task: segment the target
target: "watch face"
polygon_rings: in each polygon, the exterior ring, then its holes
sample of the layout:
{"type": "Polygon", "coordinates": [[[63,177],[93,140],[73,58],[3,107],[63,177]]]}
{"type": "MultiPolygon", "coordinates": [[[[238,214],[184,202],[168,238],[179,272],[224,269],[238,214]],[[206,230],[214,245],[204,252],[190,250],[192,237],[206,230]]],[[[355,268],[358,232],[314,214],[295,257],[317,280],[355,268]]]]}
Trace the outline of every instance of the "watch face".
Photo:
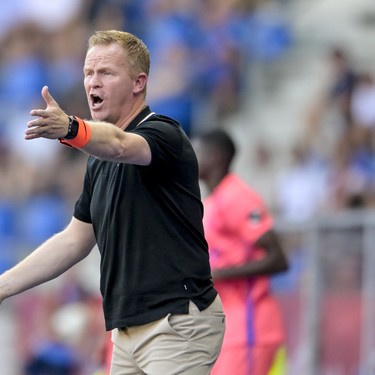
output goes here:
{"type": "Polygon", "coordinates": [[[71,116],[69,116],[69,123],[68,132],[66,136],[63,138],[68,139],[72,139],[76,137],[78,133],[78,129],[79,125],[78,121],[73,117],[71,116]]]}

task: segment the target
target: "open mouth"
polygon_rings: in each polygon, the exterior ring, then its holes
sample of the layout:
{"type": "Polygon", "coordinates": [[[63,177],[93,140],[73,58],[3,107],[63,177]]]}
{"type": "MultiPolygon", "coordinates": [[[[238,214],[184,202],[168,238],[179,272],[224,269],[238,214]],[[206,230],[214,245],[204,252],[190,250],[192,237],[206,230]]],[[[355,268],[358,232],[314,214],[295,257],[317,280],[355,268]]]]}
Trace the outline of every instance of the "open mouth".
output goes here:
{"type": "Polygon", "coordinates": [[[93,94],[90,95],[90,96],[92,107],[96,107],[100,105],[103,101],[103,100],[100,96],[93,94]]]}

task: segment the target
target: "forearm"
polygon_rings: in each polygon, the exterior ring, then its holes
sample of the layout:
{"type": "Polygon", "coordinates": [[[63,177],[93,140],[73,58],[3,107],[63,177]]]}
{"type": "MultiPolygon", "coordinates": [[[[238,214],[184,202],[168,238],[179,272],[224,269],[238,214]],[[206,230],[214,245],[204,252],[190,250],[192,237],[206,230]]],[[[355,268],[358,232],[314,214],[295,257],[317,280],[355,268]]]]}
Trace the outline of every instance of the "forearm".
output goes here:
{"type": "Polygon", "coordinates": [[[151,160],[151,154],[149,146],[145,139],[139,135],[125,132],[113,124],[104,122],[97,122],[85,120],[80,122],[79,131],[83,134],[91,134],[86,138],[83,146],[77,145],[75,139],[67,143],[79,148],[83,151],[102,160],[142,165],[148,165],[151,160]]]}
{"type": "Polygon", "coordinates": [[[91,134],[89,142],[82,148],[83,151],[100,159],[112,161],[119,161],[123,158],[125,142],[123,131],[112,124],[104,122],[94,122],[85,120],[85,122],[91,129],[91,134]]]}
{"type": "Polygon", "coordinates": [[[73,242],[68,240],[63,232],[54,236],[48,240],[18,264],[4,273],[0,277],[0,302],[9,297],[18,294],[31,288],[53,279],[60,275],[86,256],[88,252],[77,249],[73,242]]]}
{"type": "Polygon", "coordinates": [[[251,260],[243,264],[219,269],[213,271],[213,277],[218,278],[229,279],[245,277],[251,277],[268,276],[288,270],[288,262],[279,239],[275,232],[272,230],[267,232],[258,240],[254,246],[263,249],[265,255],[260,258],[251,260]]]}
{"type": "Polygon", "coordinates": [[[246,277],[247,278],[263,276],[269,276],[285,270],[285,267],[279,267],[277,261],[271,257],[262,259],[254,260],[238,266],[234,266],[213,270],[212,274],[214,278],[219,279],[227,279],[242,278],[246,277]]]}

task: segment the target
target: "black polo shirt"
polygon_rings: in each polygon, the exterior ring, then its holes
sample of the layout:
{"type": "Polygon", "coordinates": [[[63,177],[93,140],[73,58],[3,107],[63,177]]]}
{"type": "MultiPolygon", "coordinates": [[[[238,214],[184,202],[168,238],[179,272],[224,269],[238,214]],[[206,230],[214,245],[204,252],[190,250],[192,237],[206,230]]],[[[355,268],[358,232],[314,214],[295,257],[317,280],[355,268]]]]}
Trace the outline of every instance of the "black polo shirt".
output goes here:
{"type": "Polygon", "coordinates": [[[178,123],[173,120],[163,116],[152,114],[147,106],[124,131],[137,133],[146,139],[151,149],[152,161],[148,167],[99,160],[94,157],[89,157],[82,193],[75,206],[74,217],[88,223],[92,223],[101,257],[101,278],[100,285],[107,331],[116,328],[144,324],[161,318],[169,313],[187,313],[189,300],[193,301],[200,309],[204,309],[212,302],[216,295],[211,278],[207,246],[204,236],[202,221],[203,212],[198,181],[198,167],[196,157],[189,140],[178,123]]]}

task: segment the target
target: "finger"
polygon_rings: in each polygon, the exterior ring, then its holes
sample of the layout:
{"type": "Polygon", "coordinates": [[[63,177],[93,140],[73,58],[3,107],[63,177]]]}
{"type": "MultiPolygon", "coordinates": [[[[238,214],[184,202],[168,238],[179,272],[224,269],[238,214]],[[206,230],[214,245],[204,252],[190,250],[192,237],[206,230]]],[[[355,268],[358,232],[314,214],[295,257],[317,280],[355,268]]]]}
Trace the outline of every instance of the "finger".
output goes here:
{"type": "Polygon", "coordinates": [[[58,106],[57,102],[56,102],[52,96],[49,91],[48,86],[44,86],[42,89],[42,90],[41,94],[47,105],[48,106],[58,106]]]}
{"type": "Polygon", "coordinates": [[[31,110],[30,113],[31,116],[44,117],[48,116],[47,115],[47,111],[42,109],[33,109],[35,110],[31,110]]]}
{"type": "Polygon", "coordinates": [[[25,131],[25,135],[24,137],[26,140],[30,140],[38,138],[40,138],[43,136],[43,132],[45,132],[39,127],[36,128],[28,129],[25,131]]]}
{"type": "Polygon", "coordinates": [[[28,128],[37,127],[45,126],[46,124],[44,120],[45,119],[39,118],[32,120],[27,123],[27,126],[28,128]]]}

